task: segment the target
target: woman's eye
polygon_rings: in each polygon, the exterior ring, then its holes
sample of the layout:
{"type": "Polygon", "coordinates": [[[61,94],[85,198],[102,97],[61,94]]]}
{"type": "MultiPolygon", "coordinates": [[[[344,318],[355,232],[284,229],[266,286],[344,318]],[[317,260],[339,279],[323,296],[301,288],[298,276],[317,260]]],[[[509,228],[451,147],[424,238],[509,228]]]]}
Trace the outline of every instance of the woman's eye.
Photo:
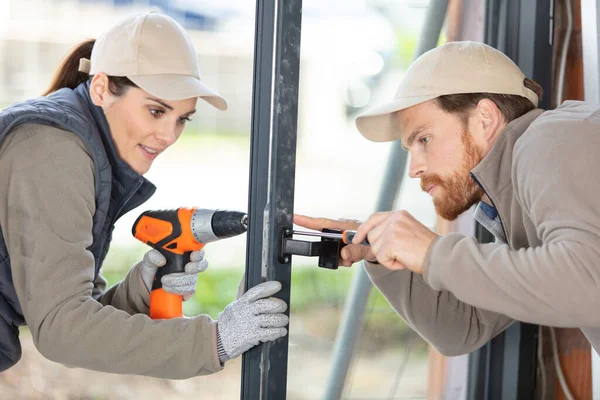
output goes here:
{"type": "Polygon", "coordinates": [[[192,120],[188,117],[182,117],[179,119],[179,123],[183,125],[187,124],[186,123],[191,121],[192,120]]]}
{"type": "Polygon", "coordinates": [[[430,143],[429,142],[431,138],[428,136],[422,138],[421,137],[420,142],[424,144],[430,143]]]}
{"type": "Polygon", "coordinates": [[[157,118],[161,116],[164,112],[164,111],[157,109],[150,109],[150,113],[155,117],[157,118]]]}

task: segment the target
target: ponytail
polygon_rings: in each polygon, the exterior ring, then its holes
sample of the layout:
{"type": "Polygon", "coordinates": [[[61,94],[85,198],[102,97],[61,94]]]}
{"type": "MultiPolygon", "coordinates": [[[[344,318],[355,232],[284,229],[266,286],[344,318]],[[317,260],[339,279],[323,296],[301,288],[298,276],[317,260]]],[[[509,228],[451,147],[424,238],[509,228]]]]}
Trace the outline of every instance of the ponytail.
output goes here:
{"type": "Polygon", "coordinates": [[[80,58],[90,59],[95,40],[96,39],[89,39],[76,46],[66,57],[56,72],[48,89],[42,94],[45,96],[62,88],[69,88],[73,89],[82,83],[89,79],[89,74],[85,73],[79,71],[80,58]]]}

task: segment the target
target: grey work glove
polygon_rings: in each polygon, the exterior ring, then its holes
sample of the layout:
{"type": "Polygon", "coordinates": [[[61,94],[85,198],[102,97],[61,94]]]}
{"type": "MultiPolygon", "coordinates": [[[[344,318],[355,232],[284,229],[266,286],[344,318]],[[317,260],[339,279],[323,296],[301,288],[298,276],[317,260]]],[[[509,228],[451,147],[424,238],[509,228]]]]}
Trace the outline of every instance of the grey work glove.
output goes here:
{"type": "MultiPolygon", "coordinates": [[[[199,273],[205,271],[208,267],[208,262],[204,257],[204,250],[195,251],[190,254],[190,262],[185,265],[185,272],[167,274],[162,277],[161,282],[163,289],[167,292],[183,296],[184,302],[192,297],[195,293],[198,276],[199,273]]],[[[158,250],[152,249],[144,255],[143,259],[139,264],[141,277],[148,290],[151,291],[152,285],[157,269],[165,265],[167,260],[158,250]]]]}
{"type": "Polygon", "coordinates": [[[288,324],[288,316],[284,314],[288,305],[281,299],[270,297],[281,289],[281,283],[277,281],[267,281],[252,288],[230,304],[219,314],[217,324],[217,343],[219,358],[222,363],[235,358],[259,343],[274,340],[286,335],[288,330],[284,327],[288,324]]]}

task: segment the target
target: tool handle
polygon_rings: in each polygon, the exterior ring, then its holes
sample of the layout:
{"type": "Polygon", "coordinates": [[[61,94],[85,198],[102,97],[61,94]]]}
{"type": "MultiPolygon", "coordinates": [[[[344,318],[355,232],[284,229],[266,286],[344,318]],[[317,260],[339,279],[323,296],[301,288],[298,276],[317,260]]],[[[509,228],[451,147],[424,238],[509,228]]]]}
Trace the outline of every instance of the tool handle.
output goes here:
{"type": "Polygon", "coordinates": [[[150,296],[150,317],[153,319],[167,319],[181,317],[183,316],[182,309],[182,304],[183,300],[182,296],[166,292],[162,287],[161,278],[166,275],[171,273],[184,272],[185,266],[190,260],[190,256],[191,252],[186,252],[183,254],[176,254],[161,248],[156,249],[167,259],[166,263],[163,267],[159,267],[155,275],[150,296]]]}
{"type": "Polygon", "coordinates": [[[167,292],[160,288],[158,289],[154,289],[150,294],[150,317],[153,319],[169,319],[183,317],[182,304],[183,301],[182,296],[167,292]]]}
{"type": "MultiPolygon", "coordinates": [[[[357,232],[353,230],[347,230],[343,232],[342,237],[342,241],[347,244],[353,244],[352,241],[355,236],[357,232]]],[[[358,244],[365,246],[370,246],[370,241],[369,243],[368,238],[366,238],[360,243],[358,244]]]]}

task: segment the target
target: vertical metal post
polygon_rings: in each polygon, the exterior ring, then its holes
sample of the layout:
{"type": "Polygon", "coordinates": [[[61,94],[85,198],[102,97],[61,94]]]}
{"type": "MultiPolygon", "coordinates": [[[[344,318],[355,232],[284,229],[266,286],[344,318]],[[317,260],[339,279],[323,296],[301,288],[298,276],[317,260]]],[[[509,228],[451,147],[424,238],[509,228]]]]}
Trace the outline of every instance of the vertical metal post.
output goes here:
{"type": "Polygon", "coordinates": [[[550,109],[551,105],[552,81],[552,70],[549,66],[552,61],[553,22],[551,23],[553,16],[553,6],[554,0],[521,0],[520,6],[519,23],[518,27],[511,25],[510,31],[518,30],[518,50],[516,54],[511,52],[506,54],[513,59],[527,77],[534,80],[542,86],[546,94],[538,106],[545,109],[550,109]]]}
{"type": "MultiPolygon", "coordinates": [[[[350,294],[345,306],[333,351],[333,359],[324,398],[328,400],[341,399],[345,383],[355,349],[360,337],[363,327],[364,315],[372,284],[362,264],[355,273],[350,294]]],[[[388,211],[393,208],[404,173],[407,157],[406,151],[402,149],[400,141],[395,141],[392,146],[388,159],[384,178],[382,182],[376,211],[388,211]]],[[[445,18],[449,0],[431,0],[415,55],[415,59],[427,51],[436,47],[445,18]]]]}
{"type": "MultiPolygon", "coordinates": [[[[247,251],[245,288],[250,288],[266,280],[276,280],[282,283],[282,289],[276,296],[282,299],[289,305],[290,293],[291,263],[289,259],[281,260],[278,254],[282,230],[292,227],[296,150],[300,45],[302,0],[258,0],[256,17],[253,102],[249,199],[249,225],[247,251]]],[[[267,342],[253,348],[243,355],[241,398],[247,400],[261,399],[278,400],[286,398],[287,376],[288,336],[273,342],[267,342]]]]}

